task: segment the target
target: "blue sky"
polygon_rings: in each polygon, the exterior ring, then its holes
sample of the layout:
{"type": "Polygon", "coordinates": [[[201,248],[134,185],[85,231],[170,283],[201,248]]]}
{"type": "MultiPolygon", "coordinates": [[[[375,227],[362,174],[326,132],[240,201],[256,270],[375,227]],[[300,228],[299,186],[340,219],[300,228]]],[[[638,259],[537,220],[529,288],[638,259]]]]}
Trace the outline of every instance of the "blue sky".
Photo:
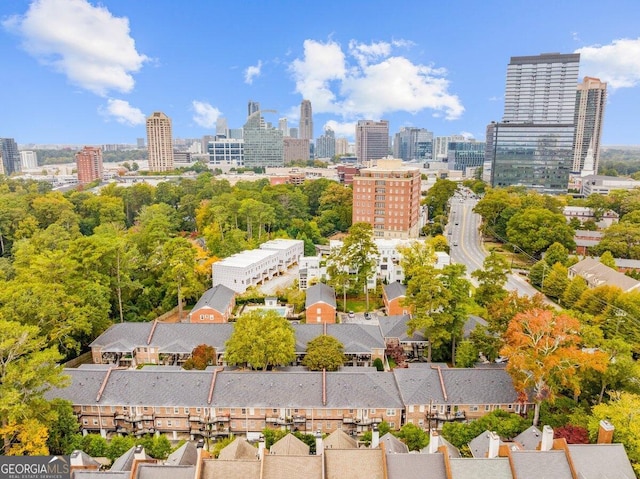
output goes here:
{"type": "Polygon", "coordinates": [[[133,143],[137,137],[145,137],[144,118],[154,111],[163,111],[172,118],[174,137],[195,138],[215,132],[215,118],[224,116],[232,129],[244,125],[248,100],[260,101],[261,108],[278,111],[264,117],[276,125],[279,117],[288,117],[290,126],[297,126],[301,99],[311,99],[314,114],[314,136],[321,136],[324,125],[330,124],[338,135],[353,138],[354,124],[360,119],[389,119],[392,135],[403,126],[424,127],[438,135],[467,134],[483,140],[487,123],[502,117],[506,67],[511,56],[581,52],[581,76],[596,76],[610,83],[603,138],[603,144],[640,144],[640,0],[581,1],[475,0],[426,1],[332,0],[318,1],[124,0],[0,0],[0,54],[3,62],[0,89],[0,137],[14,137],[18,143],[63,143],[78,144],[133,143]]]}

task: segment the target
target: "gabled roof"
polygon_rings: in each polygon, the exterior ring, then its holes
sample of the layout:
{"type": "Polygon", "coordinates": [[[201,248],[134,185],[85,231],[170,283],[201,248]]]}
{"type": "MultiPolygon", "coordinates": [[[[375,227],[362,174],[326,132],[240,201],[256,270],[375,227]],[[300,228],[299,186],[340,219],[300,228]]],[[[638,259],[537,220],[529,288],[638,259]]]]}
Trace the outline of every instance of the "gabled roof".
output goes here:
{"type": "Polygon", "coordinates": [[[401,283],[397,281],[383,286],[384,293],[388,301],[391,301],[395,299],[405,297],[406,295],[406,286],[401,283]]]}
{"type": "Polygon", "coordinates": [[[563,450],[551,450],[549,451],[511,451],[511,457],[514,474],[519,479],[539,479],[543,478],[564,479],[573,479],[567,458],[563,450]]]}
{"type": "Polygon", "coordinates": [[[289,433],[270,447],[270,454],[275,455],[309,455],[310,447],[295,436],[289,433]]]}
{"type": "Polygon", "coordinates": [[[487,321],[479,316],[473,315],[469,315],[469,316],[463,327],[463,337],[468,338],[473,330],[479,325],[487,327],[487,321]]]}
{"type": "Polygon", "coordinates": [[[75,466],[90,467],[100,468],[101,464],[83,451],[79,450],[75,450],[70,454],[70,459],[71,465],[75,466]]]}
{"type": "Polygon", "coordinates": [[[195,311],[202,308],[209,308],[223,314],[228,308],[235,296],[235,291],[222,284],[219,284],[208,290],[206,290],[191,311],[195,311]]]}
{"type": "MultiPolygon", "coordinates": [[[[287,479],[291,478],[300,479],[324,479],[322,475],[322,456],[310,455],[303,456],[299,455],[293,456],[267,455],[264,458],[263,471],[260,479],[287,479]]],[[[226,478],[225,476],[217,476],[226,478]]]]}
{"type": "Polygon", "coordinates": [[[237,437],[233,442],[221,450],[218,459],[221,460],[235,460],[239,459],[250,460],[258,460],[258,449],[250,445],[244,437],[237,437]]]}
{"type": "Polygon", "coordinates": [[[336,299],[335,290],[331,287],[323,283],[318,283],[306,289],[305,309],[307,309],[313,305],[319,303],[324,303],[336,309],[336,299]]]}
{"type": "Polygon", "coordinates": [[[157,323],[149,347],[157,347],[160,353],[191,353],[195,347],[202,344],[206,344],[215,348],[218,353],[223,352],[225,343],[233,333],[234,323],[205,324],[183,323],[157,323]]]}
{"type": "Polygon", "coordinates": [[[166,465],[177,465],[175,466],[196,465],[197,463],[197,458],[198,454],[196,445],[192,442],[187,441],[186,443],[169,455],[165,462],[166,465]]]}
{"type": "Polygon", "coordinates": [[[618,286],[624,293],[636,289],[640,286],[640,282],[609,267],[592,258],[585,258],[585,259],[569,267],[569,271],[576,275],[583,277],[591,287],[595,287],[603,285],[618,286]]]}
{"type": "Polygon", "coordinates": [[[585,479],[603,479],[608,478],[629,479],[633,479],[635,475],[623,445],[621,444],[570,444],[568,446],[575,469],[580,478],[585,479]]]}
{"type": "MultiPolygon", "coordinates": [[[[110,469],[110,471],[114,471],[118,472],[125,471],[131,471],[135,457],[136,449],[141,446],[133,446],[121,456],[115,460],[110,469]]],[[[141,454],[141,458],[144,460],[153,459],[151,456],[147,455],[142,447],[141,454]]]]}
{"type": "Polygon", "coordinates": [[[416,454],[411,453],[407,454],[389,454],[386,459],[387,463],[388,479],[447,479],[444,457],[442,453],[430,454],[416,454]]]}
{"type": "Polygon", "coordinates": [[[196,468],[195,466],[159,465],[157,464],[148,464],[144,463],[139,465],[137,469],[135,479],[194,479],[196,468]]]}
{"type": "Polygon", "coordinates": [[[336,429],[323,440],[323,445],[324,449],[358,449],[357,441],[344,432],[342,429],[336,429]]]}
{"type": "MultiPolygon", "coordinates": [[[[471,440],[468,445],[472,455],[475,458],[487,458],[489,450],[491,432],[487,430],[485,431],[471,440]]],[[[499,445],[504,445],[505,443],[500,439],[499,445]]]]}
{"type": "Polygon", "coordinates": [[[221,478],[228,479],[260,479],[261,462],[255,459],[249,460],[223,460],[219,459],[204,459],[202,466],[202,472],[200,477],[195,479],[217,479],[221,478]]]}
{"type": "Polygon", "coordinates": [[[390,433],[385,433],[380,439],[380,443],[384,443],[385,447],[384,449],[387,454],[395,454],[408,453],[409,451],[407,445],[392,434],[390,433]]]}
{"type": "MultiPolygon", "coordinates": [[[[339,324],[326,324],[326,334],[335,338],[342,343],[346,354],[369,354],[375,348],[381,349],[385,348],[384,340],[377,325],[350,323],[343,323],[339,324]]],[[[320,324],[294,324],[293,327],[295,332],[296,344],[295,348],[297,353],[302,353],[306,351],[308,342],[322,335],[324,331],[324,325],[320,324]]]]}
{"type": "Polygon", "coordinates": [[[450,460],[452,479],[513,479],[508,458],[498,457],[493,459],[479,458],[454,458],[450,460]]]}
{"type": "Polygon", "coordinates": [[[91,343],[89,347],[101,347],[103,351],[124,352],[132,351],[137,346],[145,344],[149,335],[153,323],[137,323],[125,322],[115,324],[110,327],[91,343]]]}
{"type": "Polygon", "coordinates": [[[537,450],[541,442],[542,438],[542,432],[535,426],[530,426],[530,427],[513,438],[513,441],[518,443],[522,446],[524,450],[537,450]]]}
{"type": "Polygon", "coordinates": [[[325,457],[325,479],[384,479],[385,475],[383,454],[380,449],[371,449],[367,448],[359,449],[338,449],[334,448],[325,449],[324,453],[325,457]]]}
{"type": "Polygon", "coordinates": [[[397,338],[401,342],[424,342],[426,339],[423,334],[416,330],[412,336],[407,335],[407,323],[410,319],[410,315],[389,316],[379,316],[379,325],[382,335],[385,339],[392,338],[397,338]]]}

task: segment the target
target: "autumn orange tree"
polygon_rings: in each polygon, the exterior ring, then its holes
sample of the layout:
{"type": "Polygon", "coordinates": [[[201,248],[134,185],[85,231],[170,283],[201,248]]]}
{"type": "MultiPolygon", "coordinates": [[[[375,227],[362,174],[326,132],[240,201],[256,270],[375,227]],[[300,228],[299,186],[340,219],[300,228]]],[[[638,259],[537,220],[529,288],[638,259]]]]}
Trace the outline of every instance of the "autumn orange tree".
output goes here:
{"type": "Polygon", "coordinates": [[[583,351],[580,347],[581,338],[579,334],[580,326],[578,320],[566,314],[542,309],[532,309],[515,315],[511,320],[504,336],[505,343],[500,353],[508,358],[507,370],[513,379],[514,386],[524,400],[533,400],[535,406],[533,424],[538,425],[541,403],[546,400],[553,401],[558,393],[563,390],[570,390],[576,395],[580,393],[581,371],[592,369],[602,372],[607,368],[606,356],[599,351],[591,352],[583,351]]]}

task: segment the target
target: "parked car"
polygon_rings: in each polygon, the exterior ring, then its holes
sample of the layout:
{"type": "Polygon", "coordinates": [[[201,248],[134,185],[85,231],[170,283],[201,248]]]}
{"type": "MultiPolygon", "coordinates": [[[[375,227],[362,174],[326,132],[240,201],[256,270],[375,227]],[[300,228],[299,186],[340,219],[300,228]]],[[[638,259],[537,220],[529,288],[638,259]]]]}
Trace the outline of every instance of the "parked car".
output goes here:
{"type": "Polygon", "coordinates": [[[365,312],[364,315],[364,319],[366,320],[370,320],[371,318],[371,314],[369,312],[365,312]]]}
{"type": "Polygon", "coordinates": [[[355,313],[353,311],[349,311],[348,313],[348,317],[352,319],[355,318],[355,313]]]}

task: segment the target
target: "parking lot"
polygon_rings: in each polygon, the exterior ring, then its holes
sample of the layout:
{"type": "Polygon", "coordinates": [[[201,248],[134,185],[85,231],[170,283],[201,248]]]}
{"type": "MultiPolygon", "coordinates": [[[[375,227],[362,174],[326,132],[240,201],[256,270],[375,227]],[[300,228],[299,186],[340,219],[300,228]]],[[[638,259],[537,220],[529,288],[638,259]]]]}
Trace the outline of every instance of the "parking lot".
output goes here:
{"type": "Polygon", "coordinates": [[[379,324],[379,317],[380,313],[375,311],[369,313],[369,319],[364,318],[366,313],[354,313],[352,318],[349,313],[339,312],[337,313],[341,323],[350,323],[367,324],[371,324],[375,325],[379,324]]]}

